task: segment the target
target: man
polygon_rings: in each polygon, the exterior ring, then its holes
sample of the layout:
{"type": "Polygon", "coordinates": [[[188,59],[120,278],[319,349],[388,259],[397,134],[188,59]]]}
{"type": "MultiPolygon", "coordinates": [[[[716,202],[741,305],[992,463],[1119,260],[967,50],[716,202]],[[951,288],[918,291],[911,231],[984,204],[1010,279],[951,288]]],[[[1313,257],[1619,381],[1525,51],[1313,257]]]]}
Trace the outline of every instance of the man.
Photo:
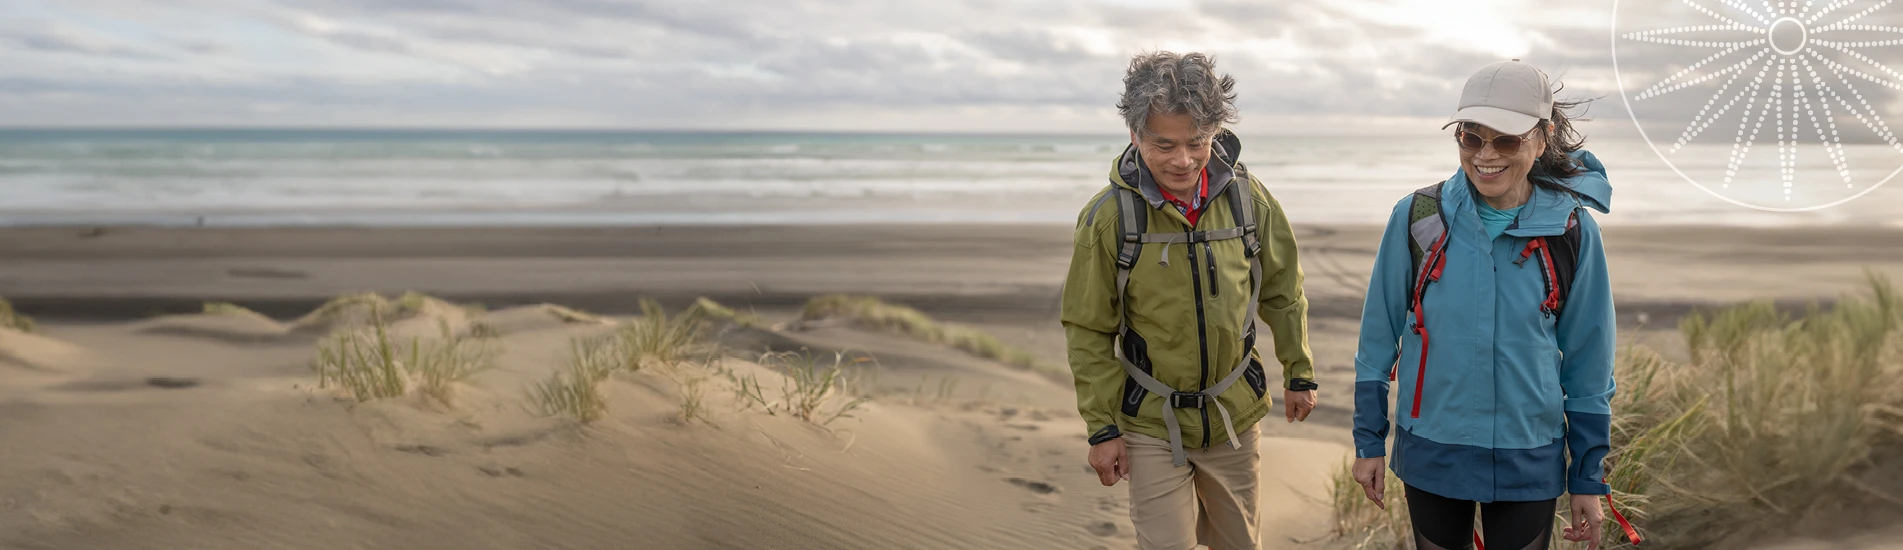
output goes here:
{"type": "Polygon", "coordinates": [[[1238,160],[1239,140],[1221,126],[1236,119],[1232,77],[1216,75],[1209,56],[1163,52],[1136,56],[1129,67],[1119,108],[1131,133],[1131,145],[1112,163],[1109,186],[1081,211],[1061,311],[1081,414],[1090,433],[1089,461],[1106,487],[1130,480],[1131,515],[1141,549],[1186,550],[1201,544],[1216,550],[1258,549],[1258,423],[1271,409],[1268,382],[1255,343],[1257,313],[1270,328],[1284,377],[1285,417],[1289,422],[1305,420],[1318,401],[1306,331],[1306,304],[1294,237],[1280,206],[1238,160]]]}

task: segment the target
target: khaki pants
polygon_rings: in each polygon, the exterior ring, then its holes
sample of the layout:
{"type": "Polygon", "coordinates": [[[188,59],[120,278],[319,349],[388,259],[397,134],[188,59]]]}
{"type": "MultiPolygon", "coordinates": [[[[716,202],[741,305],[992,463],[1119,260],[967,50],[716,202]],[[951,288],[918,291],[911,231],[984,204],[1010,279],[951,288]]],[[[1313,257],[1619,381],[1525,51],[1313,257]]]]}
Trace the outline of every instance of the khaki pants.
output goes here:
{"type": "Polygon", "coordinates": [[[1204,449],[1186,448],[1188,464],[1183,467],[1174,467],[1168,441],[1137,433],[1125,433],[1130,480],[1131,517],[1141,550],[1188,550],[1200,543],[1214,550],[1259,550],[1259,518],[1257,506],[1260,458],[1258,446],[1259,426],[1252,426],[1237,434],[1238,450],[1223,442],[1204,449]]]}

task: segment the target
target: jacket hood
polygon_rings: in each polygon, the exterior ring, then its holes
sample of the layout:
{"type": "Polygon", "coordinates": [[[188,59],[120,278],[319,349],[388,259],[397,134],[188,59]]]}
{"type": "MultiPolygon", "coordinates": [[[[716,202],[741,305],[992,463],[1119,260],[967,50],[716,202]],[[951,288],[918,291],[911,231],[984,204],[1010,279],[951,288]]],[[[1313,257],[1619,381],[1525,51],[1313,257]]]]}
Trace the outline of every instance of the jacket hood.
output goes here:
{"type": "MultiPolygon", "coordinates": [[[[1141,160],[1138,148],[1132,142],[1118,158],[1110,176],[1113,182],[1117,185],[1139,191],[1154,209],[1162,207],[1164,200],[1146,166],[1141,160]]],[[[1206,167],[1210,175],[1209,196],[1218,196],[1235,177],[1235,166],[1239,161],[1240,143],[1238,137],[1228,129],[1223,129],[1213,139],[1211,160],[1206,167]]]]}
{"type": "MultiPolygon", "coordinates": [[[[1506,234],[1525,237],[1558,235],[1564,232],[1573,211],[1580,206],[1588,207],[1603,213],[1609,213],[1612,190],[1604,165],[1590,151],[1580,150],[1570,155],[1584,171],[1571,177],[1546,179],[1567,190],[1560,191],[1537,185],[1526,206],[1511,226],[1506,230],[1506,234]]],[[[1478,214],[1473,204],[1474,190],[1463,169],[1459,169],[1442,191],[1449,197],[1442,202],[1454,206],[1457,219],[1473,218],[1477,224],[1478,214]]]]}

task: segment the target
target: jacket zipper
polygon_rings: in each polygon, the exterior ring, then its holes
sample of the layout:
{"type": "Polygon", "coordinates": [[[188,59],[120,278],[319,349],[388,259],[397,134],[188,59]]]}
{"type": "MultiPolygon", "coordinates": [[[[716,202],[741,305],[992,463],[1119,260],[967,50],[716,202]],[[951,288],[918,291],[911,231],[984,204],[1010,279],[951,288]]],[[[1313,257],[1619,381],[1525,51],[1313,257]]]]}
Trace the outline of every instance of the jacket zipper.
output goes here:
{"type": "MultiPolygon", "coordinates": [[[[1196,255],[1193,246],[1185,252],[1189,262],[1189,268],[1195,300],[1199,347],[1200,373],[1198,391],[1206,391],[1209,372],[1207,334],[1203,296],[1202,279],[1199,275],[1196,255]]],[[[1206,405],[1200,410],[1204,437],[1201,446],[1207,448],[1210,444],[1211,439],[1208,409],[1206,405]]],[[[1190,232],[1194,232],[1200,223],[1190,225],[1190,232]]],[[[1198,223],[1204,217],[1199,216],[1198,223]]]]}

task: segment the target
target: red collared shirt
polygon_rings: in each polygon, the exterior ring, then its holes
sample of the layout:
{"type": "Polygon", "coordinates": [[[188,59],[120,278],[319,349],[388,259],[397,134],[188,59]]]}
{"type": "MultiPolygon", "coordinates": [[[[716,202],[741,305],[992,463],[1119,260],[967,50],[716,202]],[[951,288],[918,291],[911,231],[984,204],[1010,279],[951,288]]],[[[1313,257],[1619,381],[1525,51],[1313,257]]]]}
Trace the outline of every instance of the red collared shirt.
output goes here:
{"type": "Polygon", "coordinates": [[[1198,196],[1194,198],[1193,202],[1187,202],[1179,199],[1159,185],[1158,190],[1165,200],[1174,205],[1184,215],[1191,226],[1195,226],[1205,205],[1208,194],[1208,172],[1206,168],[1201,175],[1199,186],[1198,196]]]}

